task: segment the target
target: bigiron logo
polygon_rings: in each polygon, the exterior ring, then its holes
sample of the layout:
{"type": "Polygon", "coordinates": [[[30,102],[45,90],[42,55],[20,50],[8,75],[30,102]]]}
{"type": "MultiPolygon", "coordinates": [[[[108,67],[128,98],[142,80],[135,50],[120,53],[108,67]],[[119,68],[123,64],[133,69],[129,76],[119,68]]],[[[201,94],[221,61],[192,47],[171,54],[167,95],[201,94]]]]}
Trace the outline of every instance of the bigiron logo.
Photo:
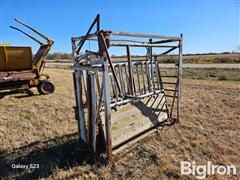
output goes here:
{"type": "Polygon", "coordinates": [[[186,161],[182,161],[181,164],[181,174],[184,175],[191,175],[191,174],[195,176],[196,178],[200,179],[204,179],[208,176],[215,175],[215,174],[224,175],[236,175],[237,171],[235,166],[233,165],[229,165],[225,166],[221,165],[213,165],[211,161],[209,161],[208,160],[207,165],[197,165],[195,161],[191,162],[186,161]]]}

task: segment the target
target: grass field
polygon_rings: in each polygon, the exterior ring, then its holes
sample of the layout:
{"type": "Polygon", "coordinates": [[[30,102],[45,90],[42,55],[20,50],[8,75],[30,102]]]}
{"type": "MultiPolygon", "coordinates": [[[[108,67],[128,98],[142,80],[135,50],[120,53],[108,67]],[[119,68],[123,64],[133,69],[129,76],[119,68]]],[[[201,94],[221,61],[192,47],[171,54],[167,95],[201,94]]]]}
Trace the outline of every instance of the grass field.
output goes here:
{"type": "MultiPolygon", "coordinates": [[[[39,178],[50,179],[80,179],[95,178],[99,177],[103,178],[138,179],[167,179],[180,179],[180,161],[196,161],[197,164],[205,164],[209,161],[221,165],[236,165],[238,174],[235,176],[221,176],[217,175],[209,177],[209,179],[240,179],[240,126],[239,122],[240,118],[240,85],[238,81],[195,80],[191,79],[184,79],[183,82],[181,122],[162,129],[149,140],[129,153],[120,158],[116,161],[107,165],[101,160],[93,165],[89,153],[82,145],[78,143],[77,134],[77,123],[74,116],[73,107],[75,103],[73,92],[71,70],[59,70],[47,69],[46,72],[49,73],[52,80],[56,86],[56,92],[50,95],[40,96],[34,88],[31,93],[21,92],[13,93],[8,91],[0,94],[0,177],[8,179],[16,178],[27,179],[39,178]],[[31,164],[39,164],[39,169],[12,169],[11,164],[31,164]]],[[[184,176],[183,179],[190,179],[195,178],[192,176],[184,176]]]]}
{"type": "MultiPolygon", "coordinates": [[[[201,55],[184,55],[183,58],[183,63],[240,63],[240,54],[210,54],[212,55],[204,54],[203,55],[199,54],[201,55]]],[[[159,57],[158,60],[162,63],[173,63],[177,62],[175,56],[165,56],[167,57],[162,56],[164,57],[159,57]]]]}
{"type": "MultiPolygon", "coordinates": [[[[183,55],[183,63],[189,63],[198,64],[207,63],[205,64],[211,63],[209,64],[216,63],[240,63],[240,54],[234,54],[228,53],[230,54],[199,54],[187,55],[183,55]]],[[[169,55],[165,55],[167,56],[160,55],[162,56],[154,56],[154,59],[159,61],[161,63],[176,63],[177,61],[177,56],[169,55]]],[[[113,61],[121,61],[125,60],[125,62],[127,58],[119,57],[113,57],[113,61]]],[[[143,60],[146,58],[142,56],[143,57],[132,57],[132,60],[143,60]]]]}
{"type": "MultiPolygon", "coordinates": [[[[204,64],[224,63],[240,63],[240,54],[232,53],[234,54],[228,53],[230,54],[203,54],[187,55],[183,55],[183,63],[204,64]]],[[[156,59],[161,63],[176,63],[177,61],[177,56],[170,55],[162,56],[154,56],[154,59],[156,59]]],[[[69,55],[69,59],[54,59],[48,60],[49,62],[53,61],[56,62],[67,63],[72,62],[71,55],[69,55]]],[[[112,58],[113,62],[124,61],[128,60],[127,59],[127,57],[119,56],[113,56],[112,58]]],[[[144,60],[147,58],[144,56],[133,56],[132,58],[133,62],[135,60],[144,60]]]]}
{"type": "MultiPolygon", "coordinates": [[[[206,80],[218,80],[222,81],[226,80],[235,81],[240,81],[240,69],[235,68],[229,69],[231,68],[224,68],[220,69],[216,68],[183,68],[183,78],[187,79],[206,80]]],[[[164,75],[174,75],[178,72],[176,72],[176,68],[161,68],[161,74],[164,75]]]]}

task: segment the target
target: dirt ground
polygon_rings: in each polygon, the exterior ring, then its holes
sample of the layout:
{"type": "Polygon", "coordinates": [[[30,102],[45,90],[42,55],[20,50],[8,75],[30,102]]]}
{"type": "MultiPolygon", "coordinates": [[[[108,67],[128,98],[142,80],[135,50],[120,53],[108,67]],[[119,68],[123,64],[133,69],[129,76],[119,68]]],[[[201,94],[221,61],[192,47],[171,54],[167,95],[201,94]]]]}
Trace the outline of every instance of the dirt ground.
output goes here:
{"type": "Polygon", "coordinates": [[[77,134],[77,124],[74,115],[73,107],[75,103],[73,92],[71,71],[67,70],[59,70],[47,69],[46,72],[49,73],[52,80],[56,86],[56,90],[54,94],[42,96],[38,95],[36,89],[32,89],[32,94],[29,92],[8,92],[0,93],[0,178],[7,179],[17,178],[24,179],[32,179],[36,178],[51,179],[80,179],[95,178],[144,179],[194,179],[194,176],[180,176],[180,161],[194,161],[200,165],[204,165],[209,161],[218,165],[235,165],[237,169],[237,176],[221,176],[219,175],[209,176],[208,179],[240,179],[240,126],[239,122],[240,118],[240,82],[224,81],[190,80],[183,80],[182,105],[181,122],[169,127],[166,127],[161,130],[145,143],[135,149],[112,163],[106,165],[102,160],[92,163],[91,156],[84,146],[78,143],[77,134]],[[13,169],[11,164],[39,164],[39,168],[25,169],[13,169]]]}

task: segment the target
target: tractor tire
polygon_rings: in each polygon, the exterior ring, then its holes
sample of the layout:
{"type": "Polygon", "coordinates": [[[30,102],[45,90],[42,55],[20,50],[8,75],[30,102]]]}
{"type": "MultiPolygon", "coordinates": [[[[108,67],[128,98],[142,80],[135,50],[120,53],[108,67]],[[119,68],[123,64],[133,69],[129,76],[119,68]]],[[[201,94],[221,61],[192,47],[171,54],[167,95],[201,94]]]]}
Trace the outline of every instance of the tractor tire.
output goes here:
{"type": "Polygon", "coordinates": [[[42,82],[41,80],[37,87],[39,94],[43,95],[53,93],[55,91],[55,87],[53,83],[51,81],[47,80],[43,80],[42,82]]]}

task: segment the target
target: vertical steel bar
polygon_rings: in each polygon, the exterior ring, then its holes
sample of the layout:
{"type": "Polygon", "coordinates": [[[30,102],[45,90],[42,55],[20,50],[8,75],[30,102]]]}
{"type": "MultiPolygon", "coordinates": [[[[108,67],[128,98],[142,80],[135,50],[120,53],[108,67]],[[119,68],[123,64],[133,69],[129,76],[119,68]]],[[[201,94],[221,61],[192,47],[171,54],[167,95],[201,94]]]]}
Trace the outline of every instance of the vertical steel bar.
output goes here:
{"type": "Polygon", "coordinates": [[[74,40],[72,39],[74,38],[71,39],[72,43],[72,54],[73,60],[73,64],[76,64],[76,59],[75,59],[77,55],[76,49],[77,49],[76,45],[76,41],[74,40]]]}
{"type": "Polygon", "coordinates": [[[130,84],[129,79],[127,72],[127,66],[125,62],[124,65],[125,73],[126,81],[126,85],[128,95],[130,92],[130,85],[129,82],[130,84]]]}
{"type": "Polygon", "coordinates": [[[102,87],[100,91],[100,95],[97,108],[97,118],[96,122],[99,126],[99,135],[103,135],[104,139],[104,142],[106,142],[106,135],[104,127],[105,122],[103,121],[102,120],[101,113],[100,115],[100,110],[102,106],[103,98],[103,82],[102,80],[102,84],[101,88],[102,87]]]}
{"type": "Polygon", "coordinates": [[[147,61],[145,63],[145,68],[147,80],[148,88],[150,94],[151,91],[151,85],[150,78],[149,69],[149,65],[147,61]]]}
{"type": "MultiPolygon", "coordinates": [[[[116,83],[114,79],[112,79],[112,80],[115,91],[116,95],[115,93],[116,97],[115,95],[116,101],[116,103],[119,99],[119,98],[118,94],[119,96],[118,91],[116,87],[116,83]]],[[[112,78],[112,76],[110,77],[112,78]]]]}
{"type": "MultiPolygon", "coordinates": [[[[85,94],[84,94],[86,98],[87,92],[87,81],[86,83],[87,77],[87,72],[89,71],[84,70],[86,71],[82,71],[82,69],[80,72],[82,77],[82,79],[81,77],[83,89],[85,94]]],[[[81,97],[82,99],[82,96],[81,97]]]]}
{"type": "MultiPolygon", "coordinates": [[[[152,47],[149,47],[149,51],[150,61],[150,71],[151,77],[150,75],[152,82],[153,91],[155,94],[155,82],[154,78],[153,65],[152,49],[152,47]]],[[[152,43],[152,39],[149,39],[149,43],[151,44],[152,43]]]]}
{"type": "MultiPolygon", "coordinates": [[[[160,68],[158,63],[156,60],[157,70],[158,75],[160,84],[160,90],[163,90],[164,88],[163,82],[162,81],[162,77],[160,72],[160,68]]],[[[165,104],[168,117],[171,117],[171,115],[169,111],[168,103],[166,97],[165,91],[163,91],[163,92],[165,99],[165,104]]]]}
{"type": "MultiPolygon", "coordinates": [[[[112,87],[113,97],[115,97],[116,99],[117,96],[116,92],[117,94],[115,87],[112,77],[112,74],[109,75],[112,87]]],[[[116,101],[117,101],[118,100],[116,100],[116,101]]]]}
{"type": "Polygon", "coordinates": [[[141,94],[141,88],[139,76],[139,72],[138,63],[135,64],[136,68],[136,72],[138,84],[138,88],[139,90],[138,89],[140,96],[141,94]]]}
{"type": "MultiPolygon", "coordinates": [[[[113,78],[113,83],[115,88],[116,96],[116,103],[119,99],[119,94],[120,90],[119,92],[117,88],[116,81],[114,79],[114,75],[113,78]]],[[[114,66],[115,74],[116,72],[116,78],[118,73],[119,67],[118,69],[118,64],[114,66]]],[[[113,73],[112,74],[113,76],[113,73]]]]}
{"type": "MultiPolygon", "coordinates": [[[[149,47],[149,52],[148,56],[149,54],[150,64],[150,76],[152,80],[152,78],[153,72],[152,71],[153,67],[152,69],[152,47],[149,47]]],[[[149,39],[149,43],[152,43],[152,39],[149,39]]]]}
{"type": "Polygon", "coordinates": [[[126,46],[127,51],[128,65],[129,79],[130,91],[131,95],[135,94],[133,92],[133,78],[132,65],[130,51],[130,47],[128,46],[126,46]]]}
{"type": "Polygon", "coordinates": [[[79,119],[78,121],[80,129],[79,135],[80,133],[80,137],[83,141],[87,142],[86,129],[85,125],[85,121],[82,110],[83,107],[80,105],[82,104],[81,100],[82,92],[82,88],[81,75],[80,70],[76,70],[78,71],[75,71],[76,87],[77,100],[78,114],[79,119]]]}
{"type": "Polygon", "coordinates": [[[178,65],[178,91],[177,95],[178,93],[177,97],[178,95],[177,100],[177,119],[179,122],[180,118],[180,106],[181,90],[181,86],[182,70],[182,45],[183,37],[182,33],[180,34],[181,40],[179,42],[179,58],[178,62],[179,60],[178,65]]]}
{"type": "Polygon", "coordinates": [[[97,14],[97,31],[100,31],[100,14],[97,14]]]}
{"type": "Polygon", "coordinates": [[[90,74],[91,84],[91,109],[92,107],[91,112],[91,132],[92,130],[91,135],[92,135],[91,140],[91,144],[94,154],[96,151],[96,121],[97,117],[96,106],[96,97],[95,80],[95,74],[90,74]]]}
{"type": "MultiPolygon", "coordinates": [[[[134,95],[137,95],[136,90],[136,84],[135,79],[137,78],[134,77],[135,73],[133,73],[133,91],[134,95]]],[[[133,65],[133,67],[134,67],[134,66],[133,65]]]]}
{"type": "Polygon", "coordinates": [[[117,88],[120,94],[121,94],[121,91],[119,83],[117,79],[116,73],[114,69],[110,55],[109,56],[107,45],[102,32],[100,32],[98,37],[102,44],[104,49],[104,57],[108,59],[108,62],[112,71],[113,76],[116,83],[117,88]]]}
{"type": "Polygon", "coordinates": [[[122,94],[124,92],[123,81],[123,80],[121,76],[121,67],[118,63],[115,67],[119,68],[118,69],[117,73],[118,73],[120,83],[121,89],[122,94]]]}
{"type": "Polygon", "coordinates": [[[75,73],[77,73],[77,72],[75,69],[72,74],[73,76],[73,82],[74,88],[75,102],[76,105],[75,110],[75,117],[78,122],[78,126],[79,138],[81,138],[81,137],[80,130],[81,132],[79,120],[79,115],[78,110],[79,112],[78,101],[79,101],[77,93],[76,77],[75,73]]]}
{"type": "Polygon", "coordinates": [[[155,71],[157,83],[157,89],[160,89],[160,84],[159,77],[158,69],[157,65],[158,67],[157,61],[154,61],[155,67],[155,71]]]}
{"type": "MultiPolygon", "coordinates": [[[[175,89],[172,102],[171,108],[170,117],[172,117],[173,108],[174,108],[175,99],[177,95],[178,91],[179,84],[179,80],[177,77],[176,86],[175,84],[175,89]]],[[[178,102],[177,103],[177,109],[178,107],[178,102]]],[[[177,101],[178,101],[178,97],[177,96],[177,101]]],[[[177,110],[178,112],[178,109],[177,110]]]]}
{"type": "Polygon", "coordinates": [[[98,92],[97,90],[99,97],[100,95],[100,90],[101,90],[100,86],[100,82],[99,78],[98,71],[94,71],[95,77],[96,75],[96,80],[97,88],[98,92]]]}
{"type": "Polygon", "coordinates": [[[123,69],[122,71],[123,67],[122,65],[118,68],[120,68],[120,77],[122,84],[122,92],[125,93],[126,93],[125,84],[123,76],[123,69]]]}
{"type": "Polygon", "coordinates": [[[156,92],[155,83],[154,73],[153,64],[153,60],[151,63],[151,72],[152,80],[153,92],[155,93],[156,92]]]}
{"type": "Polygon", "coordinates": [[[106,61],[104,61],[103,79],[104,96],[104,100],[105,116],[106,135],[106,143],[107,157],[110,162],[112,159],[112,148],[111,131],[111,122],[110,105],[110,101],[109,84],[109,80],[108,65],[106,61]]]}
{"type": "Polygon", "coordinates": [[[92,95],[91,92],[92,94],[91,88],[92,90],[91,83],[91,76],[89,71],[86,76],[87,90],[86,98],[87,102],[88,117],[87,122],[87,126],[88,126],[87,130],[88,138],[87,136],[88,140],[88,142],[91,146],[92,140],[92,122],[91,124],[92,116],[92,102],[91,97],[92,99],[92,95]]]}
{"type": "Polygon", "coordinates": [[[160,89],[161,89],[165,88],[163,86],[162,79],[160,71],[160,68],[158,62],[156,60],[157,70],[157,71],[159,79],[160,85],[160,89]]]}
{"type": "Polygon", "coordinates": [[[146,93],[146,88],[144,74],[143,63],[141,61],[141,70],[142,74],[143,86],[144,93],[146,93]]]}
{"type": "MultiPolygon", "coordinates": [[[[119,64],[115,64],[117,65],[114,65],[114,69],[116,74],[117,79],[119,76],[119,83],[121,91],[122,91],[122,83],[120,77],[120,71],[119,64]]],[[[115,82],[115,84],[116,84],[116,83],[115,82]]]]}

